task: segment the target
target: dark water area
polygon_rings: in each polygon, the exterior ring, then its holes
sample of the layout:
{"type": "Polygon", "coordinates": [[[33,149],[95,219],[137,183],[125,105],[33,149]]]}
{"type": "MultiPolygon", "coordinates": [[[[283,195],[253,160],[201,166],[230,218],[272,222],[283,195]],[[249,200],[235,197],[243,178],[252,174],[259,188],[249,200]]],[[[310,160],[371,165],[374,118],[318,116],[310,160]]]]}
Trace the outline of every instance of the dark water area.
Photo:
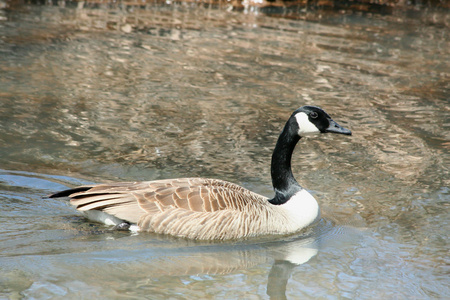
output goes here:
{"type": "Polygon", "coordinates": [[[0,1],[0,298],[15,299],[143,298],[156,299],[240,298],[247,299],[425,299],[450,297],[448,273],[450,108],[450,18],[446,5],[395,7],[383,12],[351,8],[259,7],[255,5],[172,3],[123,4],[84,2],[56,2],[51,5],[0,1]],[[156,235],[115,232],[102,225],[87,221],[63,200],[45,198],[52,192],[82,184],[201,176],[227,180],[271,197],[270,158],[278,134],[292,111],[303,105],[321,106],[338,122],[354,132],[351,137],[325,135],[303,138],[294,152],[292,166],[296,179],[316,197],[324,214],[320,222],[303,233],[287,237],[224,242],[199,242],[156,235]]]}

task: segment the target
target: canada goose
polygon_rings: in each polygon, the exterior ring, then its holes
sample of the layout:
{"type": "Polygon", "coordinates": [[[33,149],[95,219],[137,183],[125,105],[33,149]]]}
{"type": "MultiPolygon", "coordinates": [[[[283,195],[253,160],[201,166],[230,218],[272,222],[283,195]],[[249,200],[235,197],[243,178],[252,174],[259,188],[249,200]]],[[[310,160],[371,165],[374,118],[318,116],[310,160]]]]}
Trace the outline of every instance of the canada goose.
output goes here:
{"type": "Polygon", "coordinates": [[[115,226],[119,229],[156,233],[202,240],[217,240],[234,239],[266,235],[284,235],[294,233],[310,225],[320,218],[319,205],[312,195],[300,186],[293,176],[291,168],[291,159],[294,148],[302,136],[327,132],[351,135],[351,131],[340,126],[322,109],[312,106],[303,106],[292,113],[278,139],[272,156],[271,167],[271,175],[275,196],[270,199],[232,183],[223,180],[199,178],[187,178],[137,182],[128,182],[83,186],[59,192],[48,196],[52,198],[61,197],[70,197],[70,203],[92,220],[115,226]]]}

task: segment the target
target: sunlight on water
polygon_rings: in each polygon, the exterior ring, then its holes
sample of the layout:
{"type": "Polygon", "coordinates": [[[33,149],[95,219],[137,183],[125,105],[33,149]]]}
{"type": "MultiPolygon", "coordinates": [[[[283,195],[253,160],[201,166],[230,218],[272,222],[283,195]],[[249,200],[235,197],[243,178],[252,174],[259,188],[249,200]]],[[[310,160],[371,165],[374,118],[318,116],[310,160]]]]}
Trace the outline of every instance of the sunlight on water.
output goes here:
{"type": "Polygon", "coordinates": [[[386,14],[339,11],[258,10],[247,5],[242,12],[227,5],[152,4],[123,7],[83,2],[42,6],[0,1],[0,222],[0,298],[150,298],[154,299],[243,298],[299,299],[304,298],[394,299],[449,298],[448,278],[449,128],[448,116],[450,44],[446,10],[393,10],[386,14]],[[297,236],[218,243],[197,242],[147,234],[129,235],[86,220],[65,201],[45,198],[54,191],[89,183],[144,180],[194,176],[212,177],[231,181],[264,195],[271,196],[269,161],[277,137],[290,112],[304,104],[322,106],[338,122],[353,131],[352,137],[325,136],[302,139],[292,157],[295,178],[319,200],[323,217],[319,223],[297,236]]]}

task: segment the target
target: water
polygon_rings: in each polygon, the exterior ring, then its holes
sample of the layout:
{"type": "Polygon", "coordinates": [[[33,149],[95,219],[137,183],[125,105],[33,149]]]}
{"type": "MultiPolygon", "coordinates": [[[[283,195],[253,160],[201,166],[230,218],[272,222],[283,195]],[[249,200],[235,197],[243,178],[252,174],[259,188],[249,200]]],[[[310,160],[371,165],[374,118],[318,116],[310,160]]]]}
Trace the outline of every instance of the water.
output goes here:
{"type": "Polygon", "coordinates": [[[448,11],[395,9],[387,15],[353,12],[274,10],[270,16],[247,7],[244,11],[231,11],[226,5],[210,6],[180,4],[119,7],[66,2],[48,6],[0,2],[0,188],[0,298],[51,299],[107,298],[192,299],[202,298],[289,299],[311,298],[344,299],[414,299],[450,297],[448,273],[449,133],[450,44],[448,11]],[[269,161],[279,131],[292,111],[305,104],[323,106],[337,122],[352,130],[353,137],[331,135],[302,139],[294,154],[293,169],[298,180],[316,196],[324,213],[322,221],[308,231],[292,237],[213,243],[191,241],[147,234],[130,235],[87,221],[63,200],[45,198],[49,193],[82,184],[130,180],[147,180],[201,175],[233,181],[263,195],[271,196],[269,161]]]}

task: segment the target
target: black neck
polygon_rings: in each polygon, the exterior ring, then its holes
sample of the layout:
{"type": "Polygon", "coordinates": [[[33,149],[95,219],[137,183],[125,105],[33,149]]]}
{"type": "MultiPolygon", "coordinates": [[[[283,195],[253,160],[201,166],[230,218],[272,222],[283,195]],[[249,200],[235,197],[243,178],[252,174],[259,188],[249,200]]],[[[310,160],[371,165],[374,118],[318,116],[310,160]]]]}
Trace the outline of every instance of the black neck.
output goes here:
{"type": "Polygon", "coordinates": [[[286,124],[277,142],[272,156],[271,167],[271,172],[272,182],[275,192],[275,197],[269,200],[272,204],[279,205],[285,203],[297,192],[302,189],[294,177],[291,168],[291,160],[294,149],[300,138],[297,133],[298,127],[296,123],[295,124],[291,118],[286,124]]]}

